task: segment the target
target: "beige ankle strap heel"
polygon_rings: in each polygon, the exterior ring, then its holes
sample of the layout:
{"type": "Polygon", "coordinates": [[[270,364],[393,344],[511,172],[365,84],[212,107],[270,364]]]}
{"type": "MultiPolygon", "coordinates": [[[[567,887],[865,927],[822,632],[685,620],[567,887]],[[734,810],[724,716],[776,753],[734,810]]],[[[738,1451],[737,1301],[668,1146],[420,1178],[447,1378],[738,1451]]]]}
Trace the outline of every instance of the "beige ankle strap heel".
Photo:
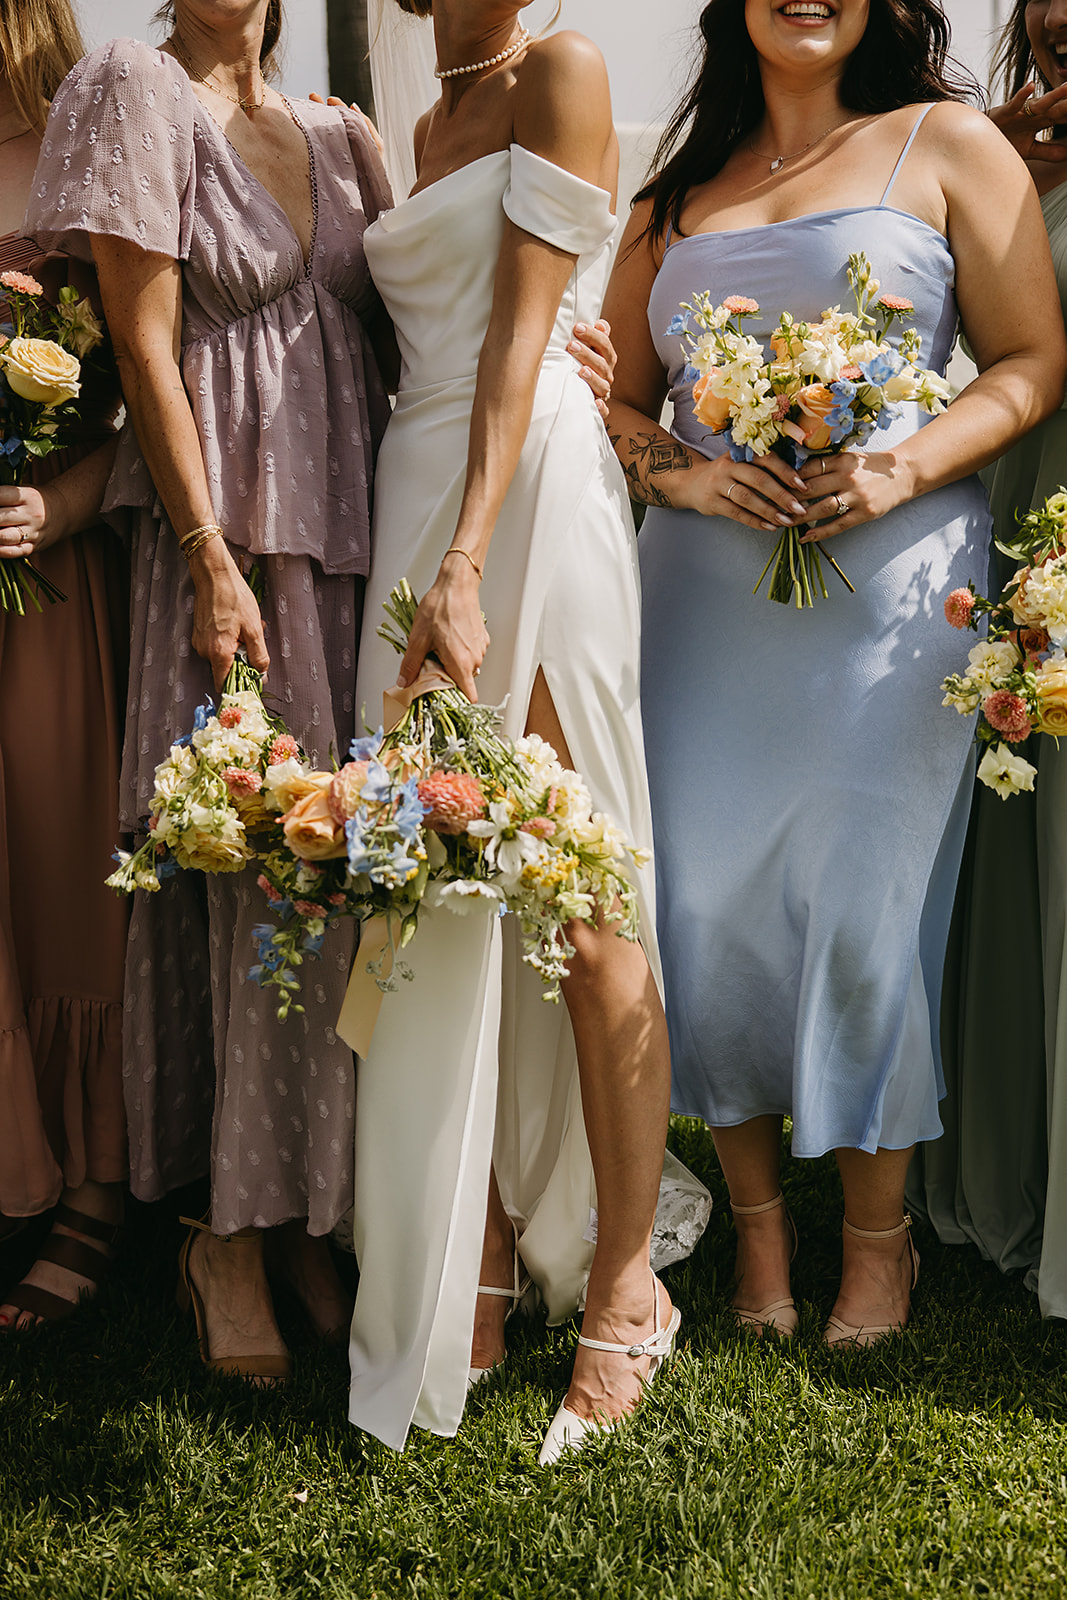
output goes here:
{"type": "MultiPolygon", "coordinates": [[[[852,1326],[831,1314],[824,1330],[824,1342],[831,1346],[843,1344],[864,1348],[902,1331],[906,1323],[852,1326]]],[[[893,1228],[882,1230],[863,1230],[843,1219],[843,1232],[855,1238],[882,1241],[905,1235],[911,1270],[911,1289],[915,1287],[918,1279],[920,1259],[911,1234],[912,1220],[910,1214],[905,1213],[902,1222],[893,1228]]]]}
{"type": "MultiPolygon", "coordinates": [[[[761,1338],[768,1329],[780,1338],[791,1338],[797,1330],[798,1316],[793,1297],[784,1297],[754,1311],[733,1307],[738,1328],[751,1331],[761,1338]]],[[[753,1206],[744,1206],[731,1202],[731,1210],[735,1217],[755,1216],[783,1207],[792,1236],[793,1246],[789,1261],[795,1260],[798,1244],[796,1227],[786,1205],[784,1194],[780,1192],[770,1200],[753,1206]]]]}

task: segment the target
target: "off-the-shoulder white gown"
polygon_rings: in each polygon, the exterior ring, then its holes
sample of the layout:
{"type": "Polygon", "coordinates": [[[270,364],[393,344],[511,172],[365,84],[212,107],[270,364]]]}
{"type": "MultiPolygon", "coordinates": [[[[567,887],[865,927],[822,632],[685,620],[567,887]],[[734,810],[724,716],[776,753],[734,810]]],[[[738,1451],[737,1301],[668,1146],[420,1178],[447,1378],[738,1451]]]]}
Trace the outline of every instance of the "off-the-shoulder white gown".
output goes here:
{"type": "MultiPolygon", "coordinates": [[[[390,587],[406,575],[419,596],[430,587],[455,530],[464,486],[471,408],[506,219],[577,258],[541,369],[527,441],[493,537],[480,595],[491,639],[478,682],[482,702],[505,704],[504,731],[521,736],[537,667],[542,666],[576,767],[589,785],[596,808],[612,814],[635,844],[652,845],[639,701],[639,597],[635,542],[622,475],[590,393],[566,348],[574,323],[599,315],[616,223],[606,193],[515,144],[460,169],[381,216],[363,238],[372,274],[396,326],[403,361],[398,400],[378,461],[372,559],[357,680],[357,704],[375,726],[400,661],[376,633],[390,587]]],[[[524,1260],[556,1322],[579,1305],[592,1257],[596,1198],[583,1122],[573,1035],[565,1007],[544,1004],[537,976],[520,962],[514,927],[482,911],[463,918],[444,910],[425,914],[407,955],[416,977],[383,1004],[368,1058],[360,1064],[357,1099],[355,1245],[361,1273],[351,1340],[351,1420],[399,1449],[412,1423],[451,1436],[462,1419],[492,1158],[506,1208],[518,1223],[524,1260]]],[[[708,1197],[678,1163],[670,1163],[661,1198],[654,1260],[687,1255],[706,1221],[708,1197]]],[[[658,982],[652,866],[637,875],[644,945],[658,982]]]]}

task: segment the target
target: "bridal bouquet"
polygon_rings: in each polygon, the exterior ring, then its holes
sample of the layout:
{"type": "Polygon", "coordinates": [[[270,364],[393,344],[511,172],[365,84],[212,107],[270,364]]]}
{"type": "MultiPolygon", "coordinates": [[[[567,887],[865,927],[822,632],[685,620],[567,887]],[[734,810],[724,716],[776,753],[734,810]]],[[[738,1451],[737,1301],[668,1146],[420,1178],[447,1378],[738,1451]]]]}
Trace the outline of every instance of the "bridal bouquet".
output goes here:
{"type": "Polygon", "coordinates": [[[945,602],[945,615],[951,626],[976,630],[981,616],[989,616],[988,634],[969,651],[967,670],[945,678],[943,704],[963,714],[980,713],[975,738],[987,747],[978,768],[978,777],[1003,798],[1033,788],[1037,769],[1011,749],[1035,732],[1058,738],[1067,733],[1067,490],[1061,489],[1021,520],[1017,537],[1009,543],[997,541],[998,548],[1021,564],[996,602],[978,594],[973,585],[952,591],[945,602]]]}
{"type": "Polygon", "coordinates": [[[172,745],[166,759],[157,766],[148,824],[148,839],[135,853],[117,852],[118,868],[106,882],[120,892],[158,891],[162,880],[181,868],[215,874],[241,871],[262,849],[263,837],[280,828],[280,817],[294,801],[294,769],[301,770],[301,750],[279,719],[268,712],[262,698],[262,677],[239,656],[226,680],[217,712],[210,699],[195,710],[192,731],[172,745]]]}
{"type": "MultiPolygon", "coordinates": [[[[709,293],[696,294],[669,323],[668,334],[683,336],[688,355],[695,415],[713,433],[727,433],[734,460],[749,460],[774,452],[797,468],[811,455],[826,455],[857,448],[899,416],[902,402],[914,401],[932,415],[944,409],[950,392],[944,378],[918,365],[922,342],[914,329],[903,326],[915,309],[910,300],[882,292],[864,252],[848,256],[848,279],[853,292],[855,312],[827,309],[819,323],[806,323],[783,311],[770,339],[771,359],[767,360],[761,343],[743,331],[743,321],[760,313],[756,301],[735,295],[714,306],[709,293]],[[889,333],[898,320],[903,328],[897,347],[889,342],[889,333]]],[[[813,605],[816,588],[827,599],[820,558],[823,554],[851,591],[852,586],[833,557],[816,542],[801,544],[804,526],[785,529],[753,590],[755,594],[770,570],[769,598],[801,607],[813,605]]]]}
{"type": "MultiPolygon", "coordinates": [[[[252,971],[262,986],[279,989],[279,1016],[286,1016],[299,982],[294,969],[331,919],[343,915],[384,921],[386,936],[358,957],[383,992],[397,989],[396,976],[413,976],[399,954],[415,935],[421,906],[444,907],[459,915],[487,904],[518,916],[526,959],[545,983],[545,999],[556,999],[573,950],[564,927],[572,919],[613,923],[628,940],[638,938],[638,901],[627,868],[647,861],[607,816],[592,812],[589,793],[578,775],[562,767],[550,745],[533,735],[513,743],[499,734],[500,710],[475,704],[431,666],[394,729],[354,741],[348,762],[335,772],[310,771],[297,757],[271,775],[272,791],[290,803],[259,878],[279,922],[256,929],[260,963],[252,971]]],[[[405,581],[390,595],[381,634],[403,654],[418,604],[405,581]]]]}
{"type": "MultiPolygon", "coordinates": [[[[60,289],[58,306],[52,306],[44,297],[43,286],[25,272],[9,271],[0,274],[0,305],[6,304],[11,321],[0,323],[0,483],[19,484],[35,461],[70,443],[81,422],[77,402],[81,389],[83,359],[103,343],[104,331],[89,302],[68,285],[60,289]]],[[[0,560],[0,609],[24,615],[27,598],[40,612],[42,595],[51,603],[66,598],[27,557],[0,560]]]]}

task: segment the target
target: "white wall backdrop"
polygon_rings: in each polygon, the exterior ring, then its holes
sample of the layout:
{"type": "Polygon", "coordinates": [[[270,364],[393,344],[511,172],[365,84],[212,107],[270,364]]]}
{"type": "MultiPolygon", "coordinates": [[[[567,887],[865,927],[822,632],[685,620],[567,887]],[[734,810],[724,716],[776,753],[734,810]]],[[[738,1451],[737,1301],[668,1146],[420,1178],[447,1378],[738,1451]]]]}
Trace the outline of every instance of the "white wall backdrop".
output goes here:
{"type": "MultiPolygon", "coordinates": [[[[701,0],[564,0],[562,21],[592,36],[604,51],[611,75],[617,119],[621,122],[633,123],[660,120],[670,107],[684,81],[691,56],[691,28],[701,8],[701,0]]],[[[323,0],[286,0],[287,40],[284,85],[294,96],[306,95],[312,88],[326,88],[325,8],[323,0]]],[[[1010,0],[947,0],[946,8],[953,25],[955,51],[984,80],[989,43],[996,24],[1006,16],[1010,0]]],[[[155,39],[149,23],[156,0],[76,0],[88,42],[93,45],[120,34],[155,39]]],[[[531,24],[551,14],[551,0],[536,0],[527,14],[531,24]]]]}

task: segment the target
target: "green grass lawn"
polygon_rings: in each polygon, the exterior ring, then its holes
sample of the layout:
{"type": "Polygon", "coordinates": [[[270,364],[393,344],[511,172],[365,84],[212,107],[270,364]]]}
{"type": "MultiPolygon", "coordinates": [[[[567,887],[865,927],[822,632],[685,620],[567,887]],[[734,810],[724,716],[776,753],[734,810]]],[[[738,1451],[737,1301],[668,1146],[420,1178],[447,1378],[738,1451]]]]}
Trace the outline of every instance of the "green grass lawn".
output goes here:
{"type": "MultiPolygon", "coordinates": [[[[202,1370],[190,1328],[173,1311],[174,1262],[180,1238],[174,1207],[134,1208],[122,1260],[95,1308],[42,1336],[0,1339],[0,1596],[89,1600],[141,1597],[412,1596],[692,1597],[1067,1596],[1067,1328],[1044,1322],[1019,1281],[1004,1278],[971,1250],[944,1249],[918,1228],[923,1265],[911,1329],[880,1351],[834,1355],[820,1346],[819,1332],[834,1295],[841,1204],[832,1162],[790,1164],[785,1182],[802,1241],[794,1272],[802,1329],[791,1349],[766,1348],[737,1336],[726,1313],[733,1239],[709,1136],[682,1124],[673,1142],[716,1193],[716,1214],[695,1257],[667,1277],[684,1317],[680,1358],[652,1390],[637,1420],[570,1462],[546,1473],[535,1465],[541,1436],[566,1384],[574,1330],[547,1330],[538,1318],[511,1332],[507,1369],[472,1400],[456,1441],[416,1435],[404,1456],[391,1454],[346,1423],[346,1360],[312,1343],[295,1308],[281,1308],[297,1365],[288,1391],[256,1394],[202,1370]]],[[[9,1246],[3,1275],[22,1264],[9,1246]]]]}

